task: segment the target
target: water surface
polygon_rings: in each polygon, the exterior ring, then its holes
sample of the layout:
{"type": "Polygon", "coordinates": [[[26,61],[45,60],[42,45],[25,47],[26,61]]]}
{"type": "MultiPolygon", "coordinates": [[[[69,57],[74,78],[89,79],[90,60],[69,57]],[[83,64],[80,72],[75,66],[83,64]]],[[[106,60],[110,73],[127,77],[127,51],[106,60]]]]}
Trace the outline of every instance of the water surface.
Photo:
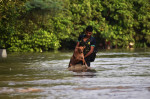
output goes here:
{"type": "Polygon", "coordinates": [[[0,99],[22,99],[26,98],[31,99],[73,99],[128,99],[150,99],[150,49],[139,49],[137,50],[101,50],[97,53],[97,57],[95,61],[91,63],[91,67],[97,71],[96,73],[89,72],[75,73],[77,72],[68,71],[67,69],[70,58],[72,55],[72,51],[68,52],[55,52],[33,53],[9,53],[7,59],[0,59],[0,99]]]}

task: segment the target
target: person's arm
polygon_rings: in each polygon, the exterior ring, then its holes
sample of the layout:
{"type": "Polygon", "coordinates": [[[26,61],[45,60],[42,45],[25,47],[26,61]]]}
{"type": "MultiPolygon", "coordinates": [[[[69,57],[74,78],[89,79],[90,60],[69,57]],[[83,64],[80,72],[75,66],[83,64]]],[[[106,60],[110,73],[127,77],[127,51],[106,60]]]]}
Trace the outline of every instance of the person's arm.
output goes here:
{"type": "Polygon", "coordinates": [[[78,38],[78,39],[75,49],[75,51],[78,46],[79,48],[80,41],[83,36],[84,35],[80,35],[78,38]]]}
{"type": "Polygon", "coordinates": [[[79,42],[77,42],[76,46],[74,51],[76,51],[77,47],[79,47],[79,42]]]}
{"type": "Polygon", "coordinates": [[[85,58],[93,53],[94,49],[94,46],[91,46],[91,48],[89,52],[84,56],[85,58]]]}
{"type": "Polygon", "coordinates": [[[90,51],[84,56],[87,57],[93,53],[96,43],[96,42],[95,38],[92,38],[90,51]]]}
{"type": "Polygon", "coordinates": [[[79,43],[78,41],[75,48],[79,47],[79,43]]]}

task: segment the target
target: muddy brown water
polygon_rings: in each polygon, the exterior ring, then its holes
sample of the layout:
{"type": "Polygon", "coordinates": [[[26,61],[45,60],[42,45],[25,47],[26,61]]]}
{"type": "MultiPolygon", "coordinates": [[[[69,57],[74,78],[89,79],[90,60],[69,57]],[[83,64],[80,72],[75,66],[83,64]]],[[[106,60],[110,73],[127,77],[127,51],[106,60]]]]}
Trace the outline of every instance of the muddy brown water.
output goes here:
{"type": "Polygon", "coordinates": [[[101,50],[97,53],[97,57],[95,61],[91,63],[91,68],[96,70],[96,72],[76,72],[68,71],[67,69],[70,58],[72,55],[72,51],[68,52],[55,52],[33,53],[8,53],[8,57],[4,59],[0,58],[0,99],[150,99],[150,49],[137,49],[135,50],[101,50]]]}

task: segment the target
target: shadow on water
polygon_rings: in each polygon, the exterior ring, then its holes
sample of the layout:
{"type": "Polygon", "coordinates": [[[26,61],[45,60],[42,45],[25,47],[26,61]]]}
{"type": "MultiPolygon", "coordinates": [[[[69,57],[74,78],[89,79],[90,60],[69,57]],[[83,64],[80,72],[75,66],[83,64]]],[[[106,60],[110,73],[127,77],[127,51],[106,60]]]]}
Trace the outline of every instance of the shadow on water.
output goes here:
{"type": "Polygon", "coordinates": [[[150,95],[150,54],[150,49],[138,49],[136,50],[102,50],[98,52],[97,57],[95,61],[91,63],[91,67],[97,71],[95,72],[76,72],[68,71],[67,67],[71,56],[72,56],[72,51],[68,52],[55,52],[33,53],[9,53],[7,58],[4,59],[0,58],[0,99],[7,99],[14,98],[12,99],[21,98],[38,98],[55,99],[59,98],[64,99],[96,99],[100,98],[103,99],[107,99],[111,97],[113,99],[149,99],[150,95]]]}

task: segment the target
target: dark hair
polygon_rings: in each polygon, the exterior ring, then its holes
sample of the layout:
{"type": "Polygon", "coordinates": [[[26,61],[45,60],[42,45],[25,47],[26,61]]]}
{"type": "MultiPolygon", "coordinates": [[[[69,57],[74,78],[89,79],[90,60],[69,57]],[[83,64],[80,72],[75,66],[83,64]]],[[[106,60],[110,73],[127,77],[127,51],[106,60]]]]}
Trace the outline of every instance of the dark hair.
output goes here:
{"type": "Polygon", "coordinates": [[[93,30],[92,26],[87,26],[86,29],[86,31],[90,32],[94,31],[93,30]]]}

